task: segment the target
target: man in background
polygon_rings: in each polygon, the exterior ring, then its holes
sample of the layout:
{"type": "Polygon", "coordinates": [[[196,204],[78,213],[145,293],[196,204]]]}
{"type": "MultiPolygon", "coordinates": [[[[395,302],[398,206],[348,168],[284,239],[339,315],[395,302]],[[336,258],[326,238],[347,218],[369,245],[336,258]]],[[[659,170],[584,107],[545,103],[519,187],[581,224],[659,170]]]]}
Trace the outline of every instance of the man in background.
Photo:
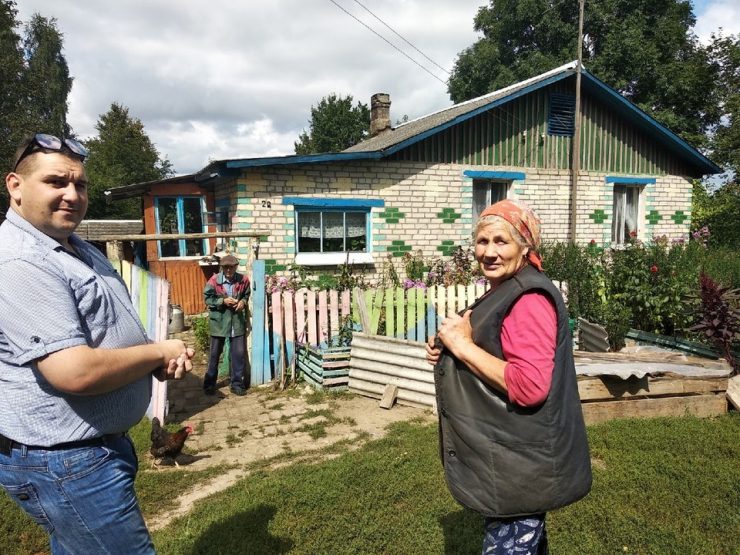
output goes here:
{"type": "Polygon", "coordinates": [[[250,292],[250,283],[248,277],[237,272],[239,262],[237,258],[231,255],[225,255],[220,260],[221,271],[210,277],[204,289],[205,302],[208,307],[211,341],[208,367],[203,386],[205,394],[211,395],[215,394],[219,361],[226,339],[230,339],[231,379],[230,390],[234,395],[244,396],[249,386],[249,376],[245,371],[246,365],[246,307],[250,292]]]}
{"type": "Polygon", "coordinates": [[[102,254],[74,234],[88,207],[87,180],[83,163],[87,150],[76,141],[39,133],[21,143],[5,181],[11,201],[6,220],[0,226],[0,448],[0,483],[13,500],[49,533],[52,553],[154,553],[153,545],[143,519],[133,486],[138,464],[133,444],[125,432],[143,417],[150,401],[152,373],[160,379],[180,378],[192,368],[193,351],[176,339],[151,344],[132,304],[125,284],[102,254]]]}

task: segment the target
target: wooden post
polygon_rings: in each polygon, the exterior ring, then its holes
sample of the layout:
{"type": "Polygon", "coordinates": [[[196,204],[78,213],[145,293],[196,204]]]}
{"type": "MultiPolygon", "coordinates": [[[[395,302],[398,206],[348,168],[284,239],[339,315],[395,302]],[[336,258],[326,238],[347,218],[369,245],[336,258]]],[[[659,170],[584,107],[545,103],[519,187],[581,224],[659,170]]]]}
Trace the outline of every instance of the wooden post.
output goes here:
{"type": "Polygon", "coordinates": [[[577,200],[578,176],[580,169],[580,145],[581,123],[581,84],[582,62],[583,27],[584,9],[584,4],[585,0],[579,0],[579,15],[578,48],[577,46],[578,55],[576,69],[576,87],[575,110],[574,133],[572,144],[571,160],[572,178],[571,203],[570,242],[576,244],[577,222],[577,200]]]}
{"type": "Polygon", "coordinates": [[[123,260],[123,245],[122,241],[106,241],[106,255],[109,260],[114,261],[123,260]]]}

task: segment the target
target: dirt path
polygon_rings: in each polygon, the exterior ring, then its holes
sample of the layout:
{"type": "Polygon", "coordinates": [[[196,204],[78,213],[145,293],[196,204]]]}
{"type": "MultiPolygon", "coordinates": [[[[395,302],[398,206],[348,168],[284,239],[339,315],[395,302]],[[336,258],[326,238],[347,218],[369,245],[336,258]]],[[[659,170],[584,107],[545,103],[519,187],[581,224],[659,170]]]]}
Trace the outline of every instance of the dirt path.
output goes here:
{"type": "MultiPolygon", "coordinates": [[[[153,531],[167,526],[173,519],[187,514],[196,502],[231,486],[256,466],[273,469],[302,460],[321,461],[384,436],[391,423],[418,419],[432,423],[436,419],[429,410],[396,405],[391,410],[379,409],[378,400],[354,395],[317,395],[311,387],[300,387],[284,392],[274,392],[271,386],[252,389],[245,398],[232,395],[224,381],[215,396],[205,396],[202,391],[203,360],[199,359],[192,374],[182,381],[170,383],[168,422],[188,422],[196,431],[187,441],[187,453],[178,459],[179,468],[161,468],[161,472],[175,472],[201,470],[217,465],[231,465],[231,469],[180,497],[176,508],[149,520],[148,525],[153,531]]],[[[149,460],[143,462],[141,472],[153,471],[149,460]]]]}

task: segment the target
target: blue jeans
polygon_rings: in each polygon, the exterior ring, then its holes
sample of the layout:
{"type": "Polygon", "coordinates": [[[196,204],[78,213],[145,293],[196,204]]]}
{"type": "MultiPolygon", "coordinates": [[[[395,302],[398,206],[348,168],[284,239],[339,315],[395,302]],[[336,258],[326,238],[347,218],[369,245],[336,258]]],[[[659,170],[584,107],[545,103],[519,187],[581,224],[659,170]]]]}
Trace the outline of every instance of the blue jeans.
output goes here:
{"type": "Polygon", "coordinates": [[[126,435],[104,441],[100,446],[53,450],[14,446],[9,457],[0,452],[0,483],[15,502],[49,534],[52,554],[154,554],[154,548],[140,510],[134,489],[134,479],[139,466],[132,441],[126,435]]]}
{"type": "MultiPolygon", "coordinates": [[[[249,388],[250,380],[250,376],[245,374],[246,362],[246,335],[230,337],[231,387],[249,388]]],[[[217,336],[211,336],[210,349],[208,367],[204,380],[204,388],[215,387],[217,380],[219,359],[223,351],[226,339],[225,337],[217,336]]]]}

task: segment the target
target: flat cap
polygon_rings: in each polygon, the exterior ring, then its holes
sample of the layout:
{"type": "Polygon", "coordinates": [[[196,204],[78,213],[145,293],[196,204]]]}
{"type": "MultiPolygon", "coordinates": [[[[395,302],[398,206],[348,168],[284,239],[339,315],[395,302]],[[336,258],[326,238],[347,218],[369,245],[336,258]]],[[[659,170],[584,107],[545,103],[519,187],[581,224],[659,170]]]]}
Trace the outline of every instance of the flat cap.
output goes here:
{"type": "Polygon", "coordinates": [[[233,255],[227,254],[220,259],[219,264],[222,266],[238,266],[239,262],[239,260],[235,257],[233,255]]]}

